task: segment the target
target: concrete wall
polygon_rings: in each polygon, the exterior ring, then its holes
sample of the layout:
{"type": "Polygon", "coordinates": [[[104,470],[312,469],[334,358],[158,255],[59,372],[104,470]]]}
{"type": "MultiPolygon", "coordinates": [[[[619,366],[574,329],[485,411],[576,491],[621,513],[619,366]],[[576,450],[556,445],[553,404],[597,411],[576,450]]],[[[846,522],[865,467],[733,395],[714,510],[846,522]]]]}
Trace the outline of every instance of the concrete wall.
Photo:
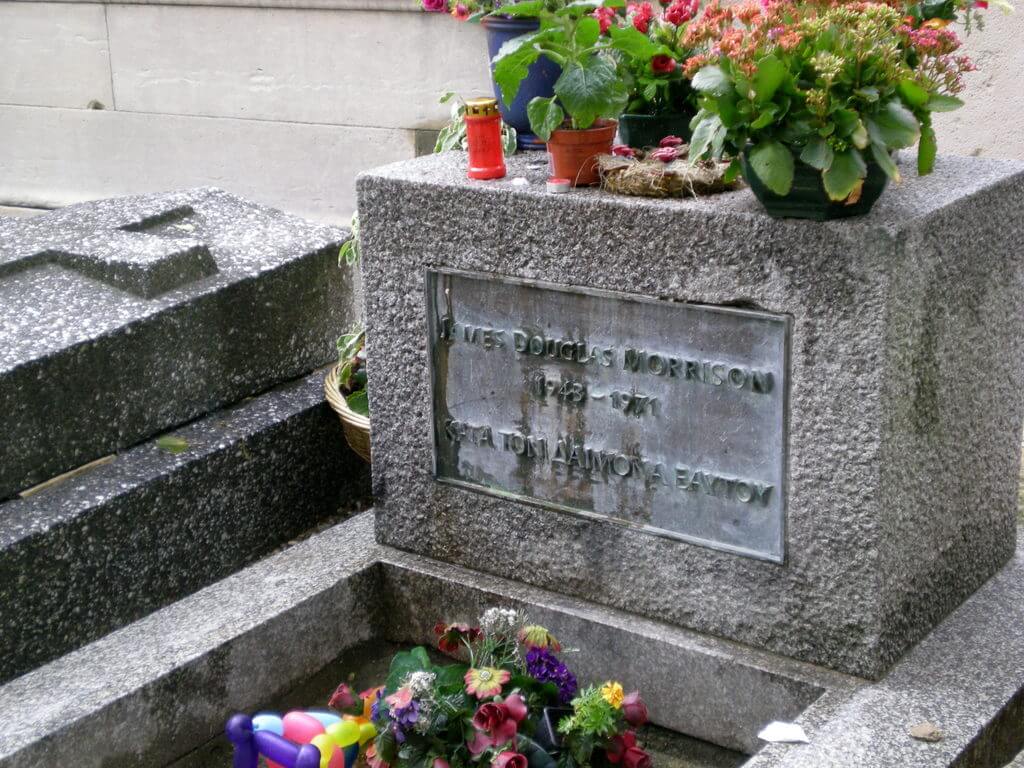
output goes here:
{"type": "MultiPolygon", "coordinates": [[[[451,89],[467,95],[489,92],[483,29],[419,11],[417,0],[168,0],[127,4],[0,0],[0,204],[50,207],[93,198],[209,184],[319,220],[346,221],[354,205],[353,176],[362,169],[413,156],[431,141],[429,131],[444,123],[448,108],[437,104],[438,94],[451,89]]],[[[1024,92],[1018,75],[1024,68],[1024,15],[1006,17],[993,12],[988,31],[971,36],[970,47],[985,71],[972,76],[968,108],[940,120],[940,151],[1024,158],[1024,92]]]]}

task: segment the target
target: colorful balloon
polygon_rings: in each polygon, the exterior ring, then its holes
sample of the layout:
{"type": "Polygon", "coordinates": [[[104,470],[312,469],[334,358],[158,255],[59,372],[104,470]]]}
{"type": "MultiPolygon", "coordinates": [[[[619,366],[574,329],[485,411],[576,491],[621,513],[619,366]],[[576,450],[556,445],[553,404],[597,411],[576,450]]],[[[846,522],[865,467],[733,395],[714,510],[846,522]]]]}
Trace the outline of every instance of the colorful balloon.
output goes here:
{"type": "Polygon", "coordinates": [[[283,721],[279,714],[270,712],[262,712],[254,715],[252,719],[253,731],[269,731],[278,735],[283,735],[283,721]]]}
{"type": "Polygon", "coordinates": [[[353,744],[359,743],[361,731],[360,725],[353,720],[346,719],[327,727],[327,733],[338,747],[345,748],[353,744]]]}
{"type": "Polygon", "coordinates": [[[325,729],[332,725],[341,721],[341,717],[333,712],[318,710],[307,710],[305,713],[319,720],[325,729]]]}

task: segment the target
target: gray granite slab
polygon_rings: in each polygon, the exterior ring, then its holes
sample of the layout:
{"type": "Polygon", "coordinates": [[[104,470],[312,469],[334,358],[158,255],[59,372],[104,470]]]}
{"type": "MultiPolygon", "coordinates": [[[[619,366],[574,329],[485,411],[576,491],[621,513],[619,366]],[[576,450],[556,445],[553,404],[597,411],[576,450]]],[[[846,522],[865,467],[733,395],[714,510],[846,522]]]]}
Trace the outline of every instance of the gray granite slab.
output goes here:
{"type": "Polygon", "coordinates": [[[528,158],[513,158],[507,180],[476,183],[465,178],[464,156],[455,152],[387,166],[359,177],[378,537],[382,543],[580,597],[861,676],[877,678],[1013,554],[1024,391],[1018,384],[1024,369],[1024,264],[1018,256],[1024,217],[1024,166],[1016,162],[947,157],[924,179],[907,169],[905,182],[887,190],[869,216],[826,223],[769,219],[747,190],[688,201],[633,199],[585,189],[554,197],[544,191],[545,166],[528,158]],[[780,565],[657,537],[623,525],[435,483],[426,329],[425,271],[446,268],[683,302],[742,307],[791,317],[785,559],[780,565]]]}
{"type": "Polygon", "coordinates": [[[205,189],[84,203],[28,219],[0,218],[0,431],[6,436],[0,448],[0,499],[185,421],[304,373],[332,359],[334,339],[355,317],[347,271],[337,269],[337,247],[349,235],[344,229],[319,225],[243,200],[219,189],[205,189]]]}
{"type": "Polygon", "coordinates": [[[566,657],[587,681],[622,675],[625,683],[643,685],[654,722],[690,733],[713,734],[727,745],[755,746],[753,735],[764,719],[795,716],[825,690],[854,690],[859,681],[809,665],[649,621],[637,621],[625,613],[383,547],[374,542],[372,513],[361,514],[0,687],[0,710],[6,717],[0,733],[0,767],[30,768],[58,765],[72,759],[77,766],[165,765],[214,736],[232,712],[245,711],[313,673],[354,644],[373,639],[401,643],[433,643],[432,624],[439,618],[470,618],[491,605],[520,605],[561,633],[566,642],[586,652],[566,657]],[[745,699],[733,705],[739,691],[745,699]]]}
{"type": "Polygon", "coordinates": [[[323,400],[323,373],[316,373],[179,429],[169,436],[184,441],[182,453],[170,453],[153,440],[119,455],[111,462],[25,498],[0,505],[0,681],[14,677],[85,644],[232,573],[367,496],[369,489],[368,467],[346,447],[338,419],[323,400]]]}
{"type": "Polygon", "coordinates": [[[1000,768],[1024,747],[1024,637],[1019,629],[1024,625],[1024,547],[1019,547],[1012,561],[903,658],[883,680],[845,696],[830,694],[816,702],[799,719],[811,742],[806,745],[768,745],[744,768],[889,768],[926,768],[955,765],[961,768],[1000,768]],[[915,740],[909,734],[910,728],[925,721],[941,730],[942,740],[932,743],[915,740]]]}

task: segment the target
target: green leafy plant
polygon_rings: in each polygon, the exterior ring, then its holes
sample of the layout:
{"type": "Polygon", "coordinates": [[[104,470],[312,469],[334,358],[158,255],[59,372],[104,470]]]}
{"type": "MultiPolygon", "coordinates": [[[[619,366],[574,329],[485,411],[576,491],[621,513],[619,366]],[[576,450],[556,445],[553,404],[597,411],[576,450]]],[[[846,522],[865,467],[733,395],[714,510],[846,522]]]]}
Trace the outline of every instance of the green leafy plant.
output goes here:
{"type": "MultiPolygon", "coordinates": [[[[439,103],[443,104],[451,102],[451,109],[450,120],[440,131],[434,147],[435,153],[453,150],[468,150],[468,142],[464,117],[465,109],[465,101],[453,92],[447,92],[440,98],[439,103]]],[[[516,129],[502,121],[501,130],[503,153],[506,157],[511,157],[517,150],[517,134],[516,129]]]]}
{"type": "Polygon", "coordinates": [[[624,0],[576,0],[550,11],[541,0],[526,0],[501,8],[502,14],[536,16],[540,18],[540,28],[536,31],[514,38],[503,45],[494,59],[494,80],[499,85],[505,104],[511,104],[528,72],[528,67],[542,55],[562,66],[562,72],[555,84],[553,97],[536,97],[530,101],[527,109],[532,131],[546,141],[553,131],[564,126],[573,129],[588,129],[600,118],[618,118],[629,101],[629,88],[617,70],[617,60],[613,52],[632,51],[634,55],[652,57],[668,50],[654,43],[647,36],[633,28],[608,27],[607,34],[602,34],[602,24],[594,15],[596,8],[615,9],[624,7],[624,0]]]}
{"type": "Polygon", "coordinates": [[[688,23],[697,12],[700,0],[674,0],[663,10],[649,2],[631,4],[625,17],[602,8],[597,13],[603,34],[613,34],[610,27],[630,27],[647,36],[650,42],[649,46],[637,45],[634,41],[621,46],[617,54],[620,75],[626,83],[630,95],[624,112],[638,115],[693,114],[695,97],[681,65],[695,53],[686,42],[688,23]]]}
{"type": "MultiPolygon", "coordinates": [[[[697,57],[692,86],[701,93],[700,110],[692,124],[691,160],[744,153],[755,174],[774,194],[787,195],[791,189],[797,160],[818,169],[830,200],[852,202],[858,200],[872,160],[894,181],[901,179],[891,152],[918,144],[918,173],[929,174],[935,162],[936,142],[930,115],[962,106],[955,96],[963,87],[961,74],[973,67],[966,58],[953,55],[960,43],[950,30],[910,28],[896,8],[876,2],[832,7],[772,3],[763,6],[749,1],[727,9],[709,6],[702,20],[705,41],[721,55],[697,57]]],[[[739,173],[739,160],[733,160],[730,177],[739,173]]]]}
{"type": "Polygon", "coordinates": [[[359,237],[359,219],[358,212],[354,212],[350,220],[351,237],[342,244],[339,251],[339,266],[343,263],[353,267],[361,259],[361,253],[359,237]]]}
{"type": "Polygon", "coordinates": [[[369,416],[368,398],[366,389],[367,377],[365,366],[365,329],[358,327],[341,336],[337,341],[339,360],[338,387],[352,411],[365,416],[369,416]]]}

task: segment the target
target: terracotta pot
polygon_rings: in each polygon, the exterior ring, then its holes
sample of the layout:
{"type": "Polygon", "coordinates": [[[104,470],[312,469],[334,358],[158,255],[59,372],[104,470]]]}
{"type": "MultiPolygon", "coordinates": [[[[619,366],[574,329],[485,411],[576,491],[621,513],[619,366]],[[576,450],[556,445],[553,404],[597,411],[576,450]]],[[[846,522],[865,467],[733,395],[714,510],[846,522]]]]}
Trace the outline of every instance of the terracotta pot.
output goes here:
{"type": "Polygon", "coordinates": [[[560,129],[553,132],[547,144],[547,149],[551,156],[554,176],[568,179],[576,186],[585,186],[598,184],[599,177],[596,159],[598,155],[610,153],[617,128],[617,122],[613,120],[598,120],[591,128],[583,130],[560,129]]]}

